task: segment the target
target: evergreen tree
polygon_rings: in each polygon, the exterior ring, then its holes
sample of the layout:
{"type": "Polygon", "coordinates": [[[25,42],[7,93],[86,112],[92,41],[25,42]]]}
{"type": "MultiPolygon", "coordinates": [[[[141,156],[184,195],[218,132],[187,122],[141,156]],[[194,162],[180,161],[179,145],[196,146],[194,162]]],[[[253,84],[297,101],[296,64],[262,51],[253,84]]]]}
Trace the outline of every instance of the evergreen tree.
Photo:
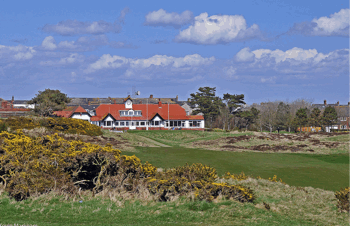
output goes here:
{"type": "Polygon", "coordinates": [[[35,108],[34,111],[40,115],[44,116],[48,116],[52,114],[55,111],[63,110],[70,101],[66,94],[62,93],[58,90],[55,90],[45,89],[45,91],[39,91],[35,98],[34,98],[27,103],[31,104],[35,104],[35,108]]]}
{"type": "Polygon", "coordinates": [[[325,126],[331,126],[337,123],[337,113],[334,107],[329,106],[327,107],[326,107],[323,113],[322,118],[322,124],[325,126]]]}
{"type": "Polygon", "coordinates": [[[321,112],[318,108],[314,108],[311,112],[309,121],[311,126],[317,127],[321,125],[321,112]]]}
{"type": "Polygon", "coordinates": [[[297,110],[295,119],[293,120],[295,120],[295,124],[299,126],[300,128],[300,132],[301,134],[302,127],[307,125],[308,123],[308,109],[306,108],[301,108],[297,110]]]}
{"type": "Polygon", "coordinates": [[[190,104],[195,106],[197,109],[193,111],[193,114],[203,113],[204,118],[206,123],[213,121],[220,113],[220,108],[224,106],[223,105],[222,101],[219,97],[215,96],[216,88],[215,86],[214,88],[208,87],[200,87],[198,92],[190,94],[191,97],[189,101],[190,104]]]}

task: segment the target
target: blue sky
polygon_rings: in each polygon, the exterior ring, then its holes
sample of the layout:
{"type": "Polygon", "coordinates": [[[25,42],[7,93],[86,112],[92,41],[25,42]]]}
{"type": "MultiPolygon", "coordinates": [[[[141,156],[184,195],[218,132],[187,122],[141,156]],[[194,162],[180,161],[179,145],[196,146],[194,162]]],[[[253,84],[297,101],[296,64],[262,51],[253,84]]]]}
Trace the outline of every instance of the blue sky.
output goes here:
{"type": "Polygon", "coordinates": [[[156,97],[174,97],[178,95],[180,100],[185,100],[201,86],[216,87],[219,97],[224,93],[245,94],[245,99],[248,104],[271,100],[283,100],[292,101],[301,97],[319,104],[326,98],[329,104],[339,101],[344,104],[349,101],[349,1],[298,1],[249,0],[243,1],[91,1],[14,1],[0,1],[0,98],[9,99],[13,96],[17,99],[31,99],[40,91],[46,88],[58,89],[72,97],[123,97],[132,91],[133,86],[141,92],[141,97],[148,97],[151,93],[156,97]]]}

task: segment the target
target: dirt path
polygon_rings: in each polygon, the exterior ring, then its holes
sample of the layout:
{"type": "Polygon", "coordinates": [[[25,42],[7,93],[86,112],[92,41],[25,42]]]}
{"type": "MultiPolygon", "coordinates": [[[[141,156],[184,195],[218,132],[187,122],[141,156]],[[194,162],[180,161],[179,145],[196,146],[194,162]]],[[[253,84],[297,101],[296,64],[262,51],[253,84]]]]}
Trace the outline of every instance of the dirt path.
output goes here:
{"type": "Polygon", "coordinates": [[[138,135],[136,136],[139,136],[146,140],[154,145],[161,147],[170,147],[172,146],[166,145],[156,141],[144,136],[138,135]]]}

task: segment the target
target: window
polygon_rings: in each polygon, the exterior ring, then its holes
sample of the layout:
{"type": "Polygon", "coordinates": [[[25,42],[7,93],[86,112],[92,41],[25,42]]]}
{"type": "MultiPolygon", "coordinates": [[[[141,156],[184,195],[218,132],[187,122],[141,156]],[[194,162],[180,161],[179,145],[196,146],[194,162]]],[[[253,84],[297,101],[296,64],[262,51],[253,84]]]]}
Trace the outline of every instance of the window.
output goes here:
{"type": "Polygon", "coordinates": [[[117,121],[115,121],[115,126],[119,126],[119,122],[117,121]]]}
{"type": "Polygon", "coordinates": [[[151,123],[151,124],[153,127],[155,123],[154,122],[153,120],[151,123]]]}
{"type": "Polygon", "coordinates": [[[120,122],[120,126],[125,126],[125,122],[120,122]]]}
{"type": "Polygon", "coordinates": [[[124,116],[125,112],[126,111],[120,111],[120,116],[124,116]]]}
{"type": "Polygon", "coordinates": [[[129,116],[132,116],[134,112],[133,111],[129,111],[129,116]]]}
{"type": "Polygon", "coordinates": [[[127,120],[125,123],[126,126],[129,126],[129,122],[127,120]]]}
{"type": "Polygon", "coordinates": [[[158,126],[159,126],[159,121],[155,121],[155,125],[158,126]]]}
{"type": "Polygon", "coordinates": [[[185,127],[185,121],[182,121],[181,123],[181,127],[185,127]]]}
{"type": "Polygon", "coordinates": [[[112,124],[112,122],[110,121],[105,121],[104,124],[106,126],[111,126],[112,124]]]}
{"type": "Polygon", "coordinates": [[[136,126],[139,126],[139,122],[136,122],[136,126]]]}
{"type": "Polygon", "coordinates": [[[199,121],[189,121],[189,127],[200,127],[201,122],[199,121]]]}
{"type": "Polygon", "coordinates": [[[142,126],[145,126],[145,122],[140,122],[141,127],[142,126]]]}

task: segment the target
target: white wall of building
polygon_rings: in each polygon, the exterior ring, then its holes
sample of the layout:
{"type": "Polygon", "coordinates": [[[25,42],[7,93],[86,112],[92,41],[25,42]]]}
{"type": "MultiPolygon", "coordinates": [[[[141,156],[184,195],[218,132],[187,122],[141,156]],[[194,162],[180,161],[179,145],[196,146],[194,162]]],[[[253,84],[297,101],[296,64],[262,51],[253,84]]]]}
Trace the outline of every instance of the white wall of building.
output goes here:
{"type": "Polygon", "coordinates": [[[70,117],[76,119],[80,119],[85,120],[90,122],[90,116],[88,114],[84,113],[80,114],[81,113],[75,113],[70,117]]]}

